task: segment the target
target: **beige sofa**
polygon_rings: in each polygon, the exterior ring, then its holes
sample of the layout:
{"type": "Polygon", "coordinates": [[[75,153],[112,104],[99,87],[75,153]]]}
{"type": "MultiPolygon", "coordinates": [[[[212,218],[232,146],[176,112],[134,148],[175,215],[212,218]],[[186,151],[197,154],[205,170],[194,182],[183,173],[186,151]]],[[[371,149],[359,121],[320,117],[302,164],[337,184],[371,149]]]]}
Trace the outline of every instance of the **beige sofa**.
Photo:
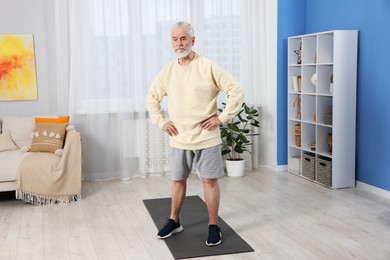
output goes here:
{"type": "Polygon", "coordinates": [[[24,117],[4,116],[0,123],[0,191],[11,191],[15,190],[17,198],[33,204],[44,204],[75,201],[81,199],[81,140],[80,135],[73,127],[68,126],[64,135],[63,145],[62,149],[58,149],[54,152],[30,152],[35,126],[35,117],[24,117]]]}

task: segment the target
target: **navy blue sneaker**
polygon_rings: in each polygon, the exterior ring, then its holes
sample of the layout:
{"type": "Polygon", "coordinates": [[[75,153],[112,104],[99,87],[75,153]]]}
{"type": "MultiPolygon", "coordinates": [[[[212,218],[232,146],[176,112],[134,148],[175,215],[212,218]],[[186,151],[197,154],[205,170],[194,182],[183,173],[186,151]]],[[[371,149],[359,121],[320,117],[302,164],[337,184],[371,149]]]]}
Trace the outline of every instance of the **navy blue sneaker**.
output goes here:
{"type": "Polygon", "coordinates": [[[163,228],[158,231],[157,237],[161,239],[164,239],[169,237],[176,233],[183,231],[183,227],[181,226],[179,220],[177,223],[173,220],[172,219],[168,219],[165,224],[163,228]]]}
{"type": "Polygon", "coordinates": [[[209,233],[208,238],[206,242],[206,245],[209,246],[216,246],[220,244],[221,244],[222,240],[221,239],[222,235],[222,231],[221,230],[218,226],[219,225],[209,225],[209,233]]]}

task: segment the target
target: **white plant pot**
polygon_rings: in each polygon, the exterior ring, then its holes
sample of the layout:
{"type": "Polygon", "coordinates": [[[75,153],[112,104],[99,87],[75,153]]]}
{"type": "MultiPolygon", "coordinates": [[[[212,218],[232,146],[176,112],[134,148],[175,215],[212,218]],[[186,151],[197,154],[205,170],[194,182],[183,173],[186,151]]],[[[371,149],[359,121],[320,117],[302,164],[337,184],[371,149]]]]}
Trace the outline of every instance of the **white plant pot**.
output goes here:
{"type": "Polygon", "coordinates": [[[333,87],[333,83],[330,83],[330,87],[329,90],[330,94],[333,94],[334,88],[333,87]]]}
{"type": "Polygon", "coordinates": [[[238,161],[226,160],[225,162],[226,164],[227,176],[232,177],[240,177],[244,176],[245,162],[243,159],[238,161]]]}

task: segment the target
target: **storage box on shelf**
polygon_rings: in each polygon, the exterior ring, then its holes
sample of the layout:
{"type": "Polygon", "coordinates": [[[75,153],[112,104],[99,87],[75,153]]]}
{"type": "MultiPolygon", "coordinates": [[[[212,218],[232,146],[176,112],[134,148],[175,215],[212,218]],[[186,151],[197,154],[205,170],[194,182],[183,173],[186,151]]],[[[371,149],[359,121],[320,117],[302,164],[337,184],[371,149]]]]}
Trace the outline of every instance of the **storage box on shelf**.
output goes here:
{"type": "Polygon", "coordinates": [[[315,154],[313,153],[307,152],[303,152],[303,161],[302,176],[303,176],[309,179],[314,180],[315,178],[315,154]]]}
{"type": "Polygon", "coordinates": [[[354,30],[338,30],[297,36],[288,38],[288,156],[288,168],[290,172],[335,189],[355,186],[355,152],[356,100],[357,56],[357,42],[358,32],[354,30]],[[298,160],[300,164],[298,168],[296,165],[298,160]]]}
{"type": "Polygon", "coordinates": [[[318,182],[329,187],[333,186],[332,185],[332,164],[331,159],[326,157],[320,156],[318,156],[317,161],[317,179],[316,177],[317,182],[318,182]]]}

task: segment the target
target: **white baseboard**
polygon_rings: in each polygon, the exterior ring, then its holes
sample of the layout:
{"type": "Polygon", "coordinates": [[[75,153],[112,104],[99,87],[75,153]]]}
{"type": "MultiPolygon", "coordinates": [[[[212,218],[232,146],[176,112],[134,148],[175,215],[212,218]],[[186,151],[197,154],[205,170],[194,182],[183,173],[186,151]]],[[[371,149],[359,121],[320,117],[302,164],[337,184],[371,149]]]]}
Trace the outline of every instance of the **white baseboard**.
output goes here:
{"type": "Polygon", "coordinates": [[[274,170],[277,171],[287,171],[288,170],[288,166],[286,165],[276,165],[275,167],[274,165],[274,170]]]}
{"type": "Polygon", "coordinates": [[[388,199],[390,199],[390,191],[385,190],[362,182],[356,181],[356,188],[370,192],[388,199]]]}
{"type": "Polygon", "coordinates": [[[259,165],[258,168],[262,168],[262,167],[270,169],[276,171],[286,171],[288,170],[288,166],[286,165],[259,165]]]}

